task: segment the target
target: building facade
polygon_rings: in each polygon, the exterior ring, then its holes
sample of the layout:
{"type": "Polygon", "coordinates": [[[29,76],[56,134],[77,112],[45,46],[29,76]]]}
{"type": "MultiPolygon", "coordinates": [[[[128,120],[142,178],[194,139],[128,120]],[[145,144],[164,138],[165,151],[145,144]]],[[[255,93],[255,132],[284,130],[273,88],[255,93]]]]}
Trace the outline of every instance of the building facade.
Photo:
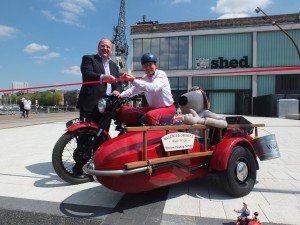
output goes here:
{"type": "MultiPolygon", "coordinates": [[[[28,82],[20,81],[13,81],[12,85],[12,89],[27,89],[29,87],[28,82]]],[[[16,93],[20,95],[23,94],[28,93],[28,90],[24,90],[23,91],[19,91],[16,93]]]]}
{"type": "Polygon", "coordinates": [[[64,94],[64,105],[66,106],[70,106],[75,107],[77,103],[79,94],[79,90],[74,90],[70,91],[66,91],[64,94]]]}
{"type": "MultiPolygon", "coordinates": [[[[144,52],[152,52],[158,56],[160,69],[164,70],[168,75],[175,100],[193,86],[200,86],[206,91],[211,102],[211,110],[217,113],[251,115],[257,106],[253,106],[253,99],[260,96],[282,94],[291,94],[300,95],[300,56],[292,42],[284,33],[263,17],[247,17],[249,18],[228,19],[160,24],[156,21],[140,22],[131,27],[130,41],[131,63],[132,72],[139,77],[143,74],[139,59],[144,52]]],[[[274,15],[270,17],[287,32],[297,45],[300,45],[300,14],[274,15]]]]}

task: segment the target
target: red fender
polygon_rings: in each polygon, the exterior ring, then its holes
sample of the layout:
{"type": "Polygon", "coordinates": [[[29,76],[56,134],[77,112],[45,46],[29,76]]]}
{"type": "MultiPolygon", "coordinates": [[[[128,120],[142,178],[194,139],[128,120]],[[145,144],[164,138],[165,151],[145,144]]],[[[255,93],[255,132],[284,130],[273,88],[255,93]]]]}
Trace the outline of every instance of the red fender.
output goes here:
{"type": "Polygon", "coordinates": [[[68,131],[76,131],[76,130],[88,127],[91,127],[96,129],[99,130],[99,126],[97,124],[93,123],[76,123],[72,125],[69,127],[65,129],[68,131]]]}
{"type": "MultiPolygon", "coordinates": [[[[253,155],[254,150],[248,139],[241,137],[224,137],[220,143],[217,146],[212,157],[210,164],[210,168],[214,170],[226,170],[227,168],[228,160],[231,152],[234,147],[238,145],[242,146],[246,146],[251,150],[253,155]]],[[[256,158],[255,157],[257,164],[258,167],[258,163],[256,158]]]]}
{"type": "MultiPolygon", "coordinates": [[[[66,131],[73,132],[80,129],[87,128],[92,128],[98,130],[100,129],[98,125],[94,123],[89,123],[85,122],[87,123],[76,123],[65,129],[68,130],[66,131]]],[[[107,139],[111,139],[111,137],[109,133],[105,130],[104,129],[104,134],[109,138],[107,139]]]]}

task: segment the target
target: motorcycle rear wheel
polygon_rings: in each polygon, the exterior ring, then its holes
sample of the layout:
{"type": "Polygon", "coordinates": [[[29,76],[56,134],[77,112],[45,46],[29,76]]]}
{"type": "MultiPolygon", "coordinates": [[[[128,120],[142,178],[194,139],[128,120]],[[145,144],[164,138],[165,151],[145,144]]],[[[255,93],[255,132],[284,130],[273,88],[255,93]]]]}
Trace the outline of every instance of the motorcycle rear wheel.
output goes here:
{"type": "Polygon", "coordinates": [[[92,176],[86,174],[82,171],[82,167],[92,156],[92,155],[101,144],[105,142],[108,138],[105,134],[100,137],[92,151],[88,151],[89,146],[91,145],[97,134],[98,130],[93,128],[85,128],[74,131],[69,131],[62,135],[56,143],[53,149],[52,156],[52,164],[55,171],[60,178],[65,181],[71,184],[79,184],[93,181],[92,176]],[[79,137],[81,143],[79,146],[78,142],[79,137]]]}

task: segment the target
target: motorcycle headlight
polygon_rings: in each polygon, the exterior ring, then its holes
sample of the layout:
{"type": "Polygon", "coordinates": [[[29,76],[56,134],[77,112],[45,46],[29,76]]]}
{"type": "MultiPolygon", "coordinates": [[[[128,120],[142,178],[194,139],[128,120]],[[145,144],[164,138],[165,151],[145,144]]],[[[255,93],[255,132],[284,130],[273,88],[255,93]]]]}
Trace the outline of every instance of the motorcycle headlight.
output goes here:
{"type": "Polygon", "coordinates": [[[107,99],[100,99],[98,102],[98,109],[100,113],[104,113],[106,108],[107,103],[106,100],[107,99]]]}

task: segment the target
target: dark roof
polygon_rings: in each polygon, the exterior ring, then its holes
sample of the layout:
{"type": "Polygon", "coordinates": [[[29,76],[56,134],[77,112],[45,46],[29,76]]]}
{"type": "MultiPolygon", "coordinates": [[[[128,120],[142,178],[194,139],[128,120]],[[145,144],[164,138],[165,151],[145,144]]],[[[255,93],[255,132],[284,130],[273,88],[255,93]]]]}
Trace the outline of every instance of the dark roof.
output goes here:
{"type": "MultiPolygon", "coordinates": [[[[162,32],[181,31],[185,31],[207,29],[217,29],[235,27],[235,28],[242,27],[258,26],[267,25],[272,25],[271,21],[264,16],[257,16],[255,17],[251,17],[228,19],[209,20],[201,21],[182,22],[172,23],[165,23],[161,24],[156,21],[153,23],[138,23],[131,27],[131,34],[145,33],[154,32],[162,32]]],[[[300,23],[300,13],[295,13],[293,14],[272,15],[268,16],[279,25],[284,24],[289,24],[300,23]]]]}

